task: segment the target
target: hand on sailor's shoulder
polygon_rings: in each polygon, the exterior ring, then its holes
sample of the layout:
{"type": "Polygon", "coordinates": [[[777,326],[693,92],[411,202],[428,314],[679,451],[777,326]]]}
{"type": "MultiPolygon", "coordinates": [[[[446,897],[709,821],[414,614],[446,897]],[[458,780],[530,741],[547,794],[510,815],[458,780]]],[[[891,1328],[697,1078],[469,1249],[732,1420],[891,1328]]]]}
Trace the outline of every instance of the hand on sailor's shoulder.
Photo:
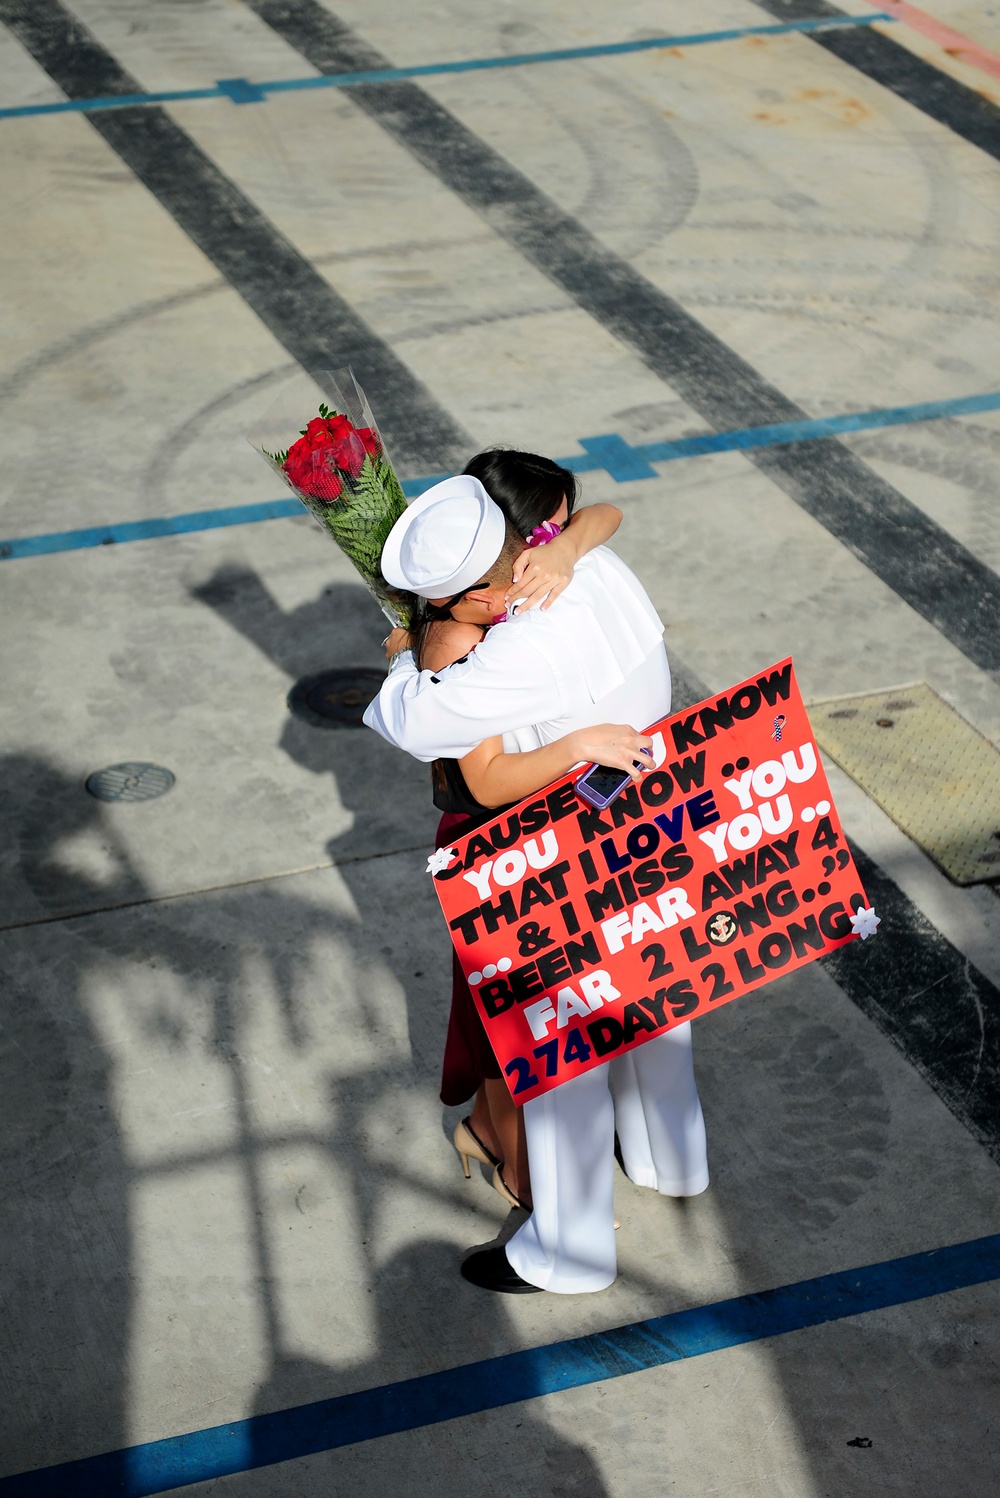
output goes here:
{"type": "Polygon", "coordinates": [[[543,611],[549,608],[565,589],[572,578],[575,564],[578,559],[576,543],[566,532],[545,545],[526,549],[518,556],[513,568],[512,583],[505,600],[509,607],[515,600],[519,601],[518,613],[523,613],[538,605],[543,611]]]}

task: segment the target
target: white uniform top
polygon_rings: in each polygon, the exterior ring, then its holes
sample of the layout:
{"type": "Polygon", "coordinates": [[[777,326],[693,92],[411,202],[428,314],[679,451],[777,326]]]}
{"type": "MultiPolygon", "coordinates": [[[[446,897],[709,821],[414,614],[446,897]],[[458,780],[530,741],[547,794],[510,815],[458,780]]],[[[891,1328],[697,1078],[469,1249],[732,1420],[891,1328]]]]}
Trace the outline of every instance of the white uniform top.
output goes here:
{"type": "Polygon", "coordinates": [[[462,757],[485,739],[501,733],[506,752],[529,750],[558,739],[575,728],[605,722],[627,722],[640,731],[669,711],[670,679],[659,617],[637,579],[613,552],[601,546],[581,559],[567,588],[548,611],[532,610],[493,629],[466,660],[436,672],[418,671],[411,652],[401,655],[363,718],[367,725],[419,760],[462,757]]]}

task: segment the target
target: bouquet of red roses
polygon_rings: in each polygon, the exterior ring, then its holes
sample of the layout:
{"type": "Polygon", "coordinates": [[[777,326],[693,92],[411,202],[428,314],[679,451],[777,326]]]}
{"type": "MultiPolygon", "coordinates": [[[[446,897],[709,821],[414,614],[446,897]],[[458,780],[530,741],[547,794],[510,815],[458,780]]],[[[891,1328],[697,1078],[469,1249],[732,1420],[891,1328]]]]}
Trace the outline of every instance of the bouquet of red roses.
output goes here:
{"type": "Polygon", "coordinates": [[[389,586],[382,577],[380,567],[382,549],[393,524],[406,508],[406,501],[361,388],[350,370],[334,375],[326,371],[295,381],[248,435],[248,440],[268,461],[349,558],[393,624],[408,627],[413,613],[413,596],[389,586]],[[315,387],[310,394],[303,388],[307,380],[326,395],[331,403],[316,402],[315,387]],[[300,425],[309,404],[319,413],[300,425]]]}

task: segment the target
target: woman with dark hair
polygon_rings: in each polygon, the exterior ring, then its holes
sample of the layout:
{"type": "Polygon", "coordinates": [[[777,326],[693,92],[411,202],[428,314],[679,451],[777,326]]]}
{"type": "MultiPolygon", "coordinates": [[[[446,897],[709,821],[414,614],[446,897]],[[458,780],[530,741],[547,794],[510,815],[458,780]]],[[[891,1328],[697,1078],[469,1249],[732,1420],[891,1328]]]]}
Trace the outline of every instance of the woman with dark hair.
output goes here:
{"type": "MultiPolygon", "coordinates": [[[[573,512],[578,493],[578,483],[572,471],[545,457],[512,449],[490,448],[478,453],[466,465],[462,472],[477,477],[520,535],[527,537],[536,529],[555,519],[560,526],[564,526],[573,512]],[[565,518],[559,520],[558,513],[564,501],[566,506],[565,518]]],[[[620,513],[614,506],[590,506],[589,510],[614,511],[618,518],[607,534],[613,534],[620,522],[620,513]]]]}
{"type": "MultiPolygon", "coordinates": [[[[567,585],[581,556],[609,540],[619,527],[623,513],[614,505],[599,502],[574,513],[579,487],[575,474],[544,456],[508,449],[485,449],[470,460],[462,472],[477,478],[527,545],[515,563],[507,605],[522,613],[536,606],[548,609],[567,585]]],[[[445,608],[423,607],[411,632],[413,647],[422,666],[433,669],[455,662],[481,641],[483,631],[470,623],[460,630],[451,609],[462,600],[453,598],[445,608]]]]}
{"type": "MultiPolygon", "coordinates": [[[[463,471],[479,480],[515,532],[528,543],[513,562],[511,587],[506,599],[508,611],[549,607],[570,582],[577,560],[613,536],[623,516],[614,505],[597,504],[576,510],[577,480],[570,471],[539,455],[504,449],[489,449],[472,458],[463,471]]],[[[442,1075],[441,1100],[448,1106],[457,1106],[476,1094],[472,1112],[456,1126],[454,1141],[468,1178],[470,1157],[493,1167],[493,1186],[512,1205],[530,1208],[530,1189],[522,1114],[513,1104],[458,959],[453,952],[453,993],[442,1075]]],[[[435,846],[442,847],[579,763],[608,757],[612,737],[617,748],[628,727],[610,726],[580,730],[544,748],[505,755],[501,737],[487,740],[460,761],[438,759],[432,767],[435,805],[443,811],[435,846]]],[[[484,617],[484,604],[477,596],[478,585],[435,607],[425,604],[410,637],[420,668],[435,671],[464,659],[482,641],[488,628],[508,616],[484,617]]]]}

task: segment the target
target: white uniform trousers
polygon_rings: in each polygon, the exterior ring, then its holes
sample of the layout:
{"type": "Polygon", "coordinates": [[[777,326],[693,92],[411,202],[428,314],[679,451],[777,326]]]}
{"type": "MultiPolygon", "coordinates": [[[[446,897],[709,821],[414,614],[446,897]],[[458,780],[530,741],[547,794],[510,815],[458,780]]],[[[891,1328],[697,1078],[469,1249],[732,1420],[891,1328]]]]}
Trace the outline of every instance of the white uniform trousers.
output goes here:
{"type": "Polygon", "coordinates": [[[594,1292],[609,1287],[617,1274],[613,1200],[614,1168],[613,1138],[616,1127],[627,1176],[636,1183],[671,1196],[694,1196],[709,1184],[704,1120],[693,1073],[690,1024],[684,1024],[523,1105],[533,1201],[533,1214],[506,1245],[507,1260],[523,1279],[547,1291],[564,1294],[594,1292]]]}

